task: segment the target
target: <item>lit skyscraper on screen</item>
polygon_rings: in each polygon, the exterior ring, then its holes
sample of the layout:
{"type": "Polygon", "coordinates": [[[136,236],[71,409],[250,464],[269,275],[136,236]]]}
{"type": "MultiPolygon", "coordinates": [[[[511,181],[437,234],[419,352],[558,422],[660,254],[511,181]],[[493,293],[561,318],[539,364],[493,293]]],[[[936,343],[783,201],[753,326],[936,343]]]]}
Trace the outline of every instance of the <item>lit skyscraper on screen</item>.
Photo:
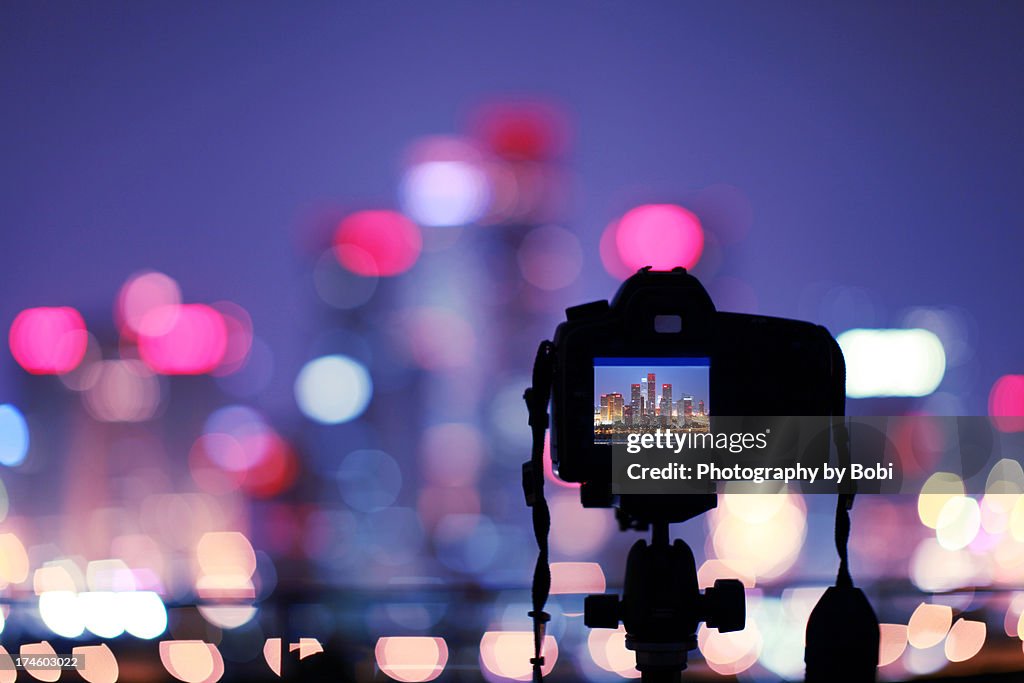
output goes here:
{"type": "Polygon", "coordinates": [[[609,419],[612,424],[623,423],[624,398],[622,394],[618,393],[614,393],[609,396],[609,419]]]}
{"type": "Polygon", "coordinates": [[[672,418],[673,409],[672,398],[672,383],[664,383],[662,387],[660,422],[661,426],[668,426],[672,418]]]}
{"type": "Polygon", "coordinates": [[[602,424],[615,424],[624,422],[624,399],[621,393],[614,392],[600,395],[599,414],[599,422],[602,424]]]}
{"type": "Polygon", "coordinates": [[[656,399],[656,377],[655,373],[647,373],[647,404],[648,412],[651,417],[655,416],[657,406],[656,399]]]}

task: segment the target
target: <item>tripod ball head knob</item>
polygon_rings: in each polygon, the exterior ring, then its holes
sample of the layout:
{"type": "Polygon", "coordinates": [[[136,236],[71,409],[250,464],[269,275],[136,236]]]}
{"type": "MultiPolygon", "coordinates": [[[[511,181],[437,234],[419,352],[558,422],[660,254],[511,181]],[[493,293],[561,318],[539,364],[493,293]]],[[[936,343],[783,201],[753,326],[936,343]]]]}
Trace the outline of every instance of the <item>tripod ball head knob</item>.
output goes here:
{"type": "Polygon", "coordinates": [[[713,586],[705,590],[701,600],[701,608],[703,620],[708,627],[718,629],[721,633],[740,631],[745,627],[745,602],[744,587],[741,581],[734,579],[717,579],[713,586]]]}
{"type": "Polygon", "coordinates": [[[614,594],[595,594],[586,597],[584,603],[584,621],[586,626],[590,628],[605,628],[614,629],[618,627],[620,619],[620,601],[618,596],[614,594]]]}

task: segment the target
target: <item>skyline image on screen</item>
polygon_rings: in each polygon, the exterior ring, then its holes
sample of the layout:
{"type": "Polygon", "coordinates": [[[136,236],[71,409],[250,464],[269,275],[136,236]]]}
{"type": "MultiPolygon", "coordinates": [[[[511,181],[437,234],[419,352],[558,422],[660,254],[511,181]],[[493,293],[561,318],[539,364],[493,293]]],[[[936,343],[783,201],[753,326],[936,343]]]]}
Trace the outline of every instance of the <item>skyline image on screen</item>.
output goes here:
{"type": "Polygon", "coordinates": [[[708,431],[708,417],[710,413],[709,388],[710,360],[704,357],[668,358],[594,358],[594,427],[595,443],[625,443],[628,433],[670,429],[678,431],[708,431]]]}

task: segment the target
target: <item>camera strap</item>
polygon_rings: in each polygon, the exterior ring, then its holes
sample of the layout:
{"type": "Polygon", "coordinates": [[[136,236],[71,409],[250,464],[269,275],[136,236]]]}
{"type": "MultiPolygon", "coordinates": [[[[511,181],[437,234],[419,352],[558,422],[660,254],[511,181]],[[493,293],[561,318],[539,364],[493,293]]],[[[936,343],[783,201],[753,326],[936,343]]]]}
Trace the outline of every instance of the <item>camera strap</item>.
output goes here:
{"type": "MultiPolygon", "coordinates": [[[[832,411],[833,418],[832,431],[839,465],[850,471],[852,459],[850,448],[850,437],[845,418],[846,380],[846,367],[842,352],[838,344],[833,341],[831,351],[833,368],[836,375],[833,392],[832,411]]],[[[849,479],[845,486],[841,485],[838,494],[835,528],[835,543],[840,562],[836,583],[839,588],[853,587],[852,577],[850,573],[848,557],[848,545],[851,528],[850,512],[852,508],[857,488],[855,482],[849,479]]]]}
{"type": "MultiPolygon", "coordinates": [[[[866,595],[853,584],[848,561],[848,544],[850,532],[850,512],[857,489],[853,481],[839,487],[836,513],[835,542],[840,561],[836,584],[825,591],[808,618],[805,635],[805,683],[830,683],[835,680],[872,682],[876,681],[879,656],[880,630],[877,617],[866,595]]],[[[833,346],[833,364],[837,377],[832,410],[832,424],[833,438],[840,467],[849,468],[852,458],[850,450],[850,435],[845,419],[845,365],[837,345],[833,346]]]]}
{"type": "MultiPolygon", "coordinates": [[[[841,488],[837,499],[835,526],[835,543],[840,562],[837,576],[836,585],[845,588],[854,586],[850,572],[848,557],[848,545],[851,529],[851,523],[850,512],[853,505],[856,489],[856,485],[851,482],[849,489],[841,488]]],[[[839,465],[849,471],[851,460],[848,430],[843,416],[835,416],[833,420],[833,438],[837,451],[839,465]]]]}
{"type": "Polygon", "coordinates": [[[550,529],[550,513],[544,493],[544,441],[549,422],[548,412],[554,367],[553,362],[554,344],[546,340],[539,345],[533,369],[532,386],[525,390],[524,399],[527,405],[532,433],[531,459],[522,465],[522,483],[527,505],[531,507],[534,532],[538,548],[538,554],[532,582],[532,610],[529,614],[533,622],[534,644],[534,656],[531,660],[534,682],[539,683],[543,680],[542,667],[544,663],[543,650],[546,626],[551,617],[544,609],[550,591],[551,579],[549,564],[548,537],[550,529]]]}

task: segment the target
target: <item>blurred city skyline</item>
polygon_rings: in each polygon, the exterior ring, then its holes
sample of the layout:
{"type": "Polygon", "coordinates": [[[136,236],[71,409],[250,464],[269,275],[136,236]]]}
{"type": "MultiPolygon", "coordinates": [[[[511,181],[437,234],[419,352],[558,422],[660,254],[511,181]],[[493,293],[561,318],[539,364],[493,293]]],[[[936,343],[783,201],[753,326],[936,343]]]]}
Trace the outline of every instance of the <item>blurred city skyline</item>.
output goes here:
{"type": "MultiPolygon", "coordinates": [[[[538,341],[550,338],[568,306],[611,297],[623,279],[641,266],[688,266],[720,309],[802,319],[827,326],[844,350],[850,415],[990,415],[973,446],[993,458],[982,495],[951,473],[933,472],[955,435],[928,420],[887,423],[887,448],[925,481],[916,497],[860,496],[854,509],[849,564],[883,620],[882,675],[889,681],[1019,666],[1024,630],[1024,472],[1017,451],[997,453],[997,444],[1024,433],[1024,320],[1013,307],[1024,286],[1022,210],[1024,7],[1013,3],[768,4],[746,3],[453,2],[108,4],[0,3],[0,166],[0,321],[7,336],[0,364],[0,624],[5,647],[52,639],[58,648],[90,647],[108,679],[151,680],[189,661],[209,680],[260,681],[305,663],[341,677],[432,680],[442,673],[496,682],[529,676],[529,590],[535,546],[519,482],[532,440],[523,398],[538,341]]],[[[735,575],[747,586],[751,627],[732,638],[702,628],[694,676],[740,675],[753,682],[800,677],[806,616],[835,574],[834,499],[785,491],[773,497],[722,493],[717,510],[672,531],[693,546],[701,586],[735,575]]],[[[619,532],[612,511],[582,507],[576,486],[556,479],[548,461],[553,587],[550,660],[554,679],[606,682],[637,673],[621,632],[586,631],[580,594],[616,588],[633,535],[619,532]]],[[[595,393],[629,393],[642,376],[708,403],[706,375],[693,387],[685,368],[596,368],[595,393]]]]}
{"type": "MultiPolygon", "coordinates": [[[[953,379],[961,407],[982,415],[989,386],[1015,362],[1011,341],[1024,333],[1020,317],[1006,314],[1004,295],[1024,288],[1014,257],[1022,243],[1015,187],[1024,136],[1017,124],[1024,97],[1013,84],[1024,60],[1013,33],[1020,9],[1003,4],[864,7],[695,3],[492,5],[452,2],[411,6],[314,3],[303,8],[227,3],[203,7],[107,5],[91,7],[15,2],[0,9],[7,36],[0,53],[9,105],[2,112],[8,181],[0,191],[4,321],[28,305],[75,305],[97,325],[109,319],[109,300],[124,279],[141,268],[159,269],[181,280],[187,299],[234,299],[251,312],[279,367],[260,403],[291,414],[290,381],[306,358],[316,312],[302,302],[304,249],[316,240],[316,217],[325,209],[394,208],[404,149],[419,136],[459,133],[481,103],[521,99],[550,101],[573,123],[565,148],[568,194],[559,220],[581,239],[586,277],[551,298],[537,322],[554,326],[560,306],[608,296],[615,286],[598,259],[598,240],[607,223],[638,202],[677,201],[723,182],[740,190],[750,216],[743,241],[729,248],[710,248],[702,264],[719,307],[815,320],[836,334],[849,327],[897,326],[908,308],[939,304],[969,311],[968,331],[982,346],[953,379]]],[[[9,359],[0,365],[5,387],[18,379],[9,359]]]]}

